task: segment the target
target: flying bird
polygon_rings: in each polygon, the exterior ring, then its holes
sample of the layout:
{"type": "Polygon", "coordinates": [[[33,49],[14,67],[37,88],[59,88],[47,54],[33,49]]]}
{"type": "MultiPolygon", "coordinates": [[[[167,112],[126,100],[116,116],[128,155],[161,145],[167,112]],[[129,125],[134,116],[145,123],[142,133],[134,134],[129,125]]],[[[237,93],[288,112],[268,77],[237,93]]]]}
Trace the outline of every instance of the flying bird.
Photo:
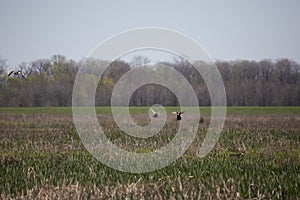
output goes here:
{"type": "Polygon", "coordinates": [[[13,75],[18,77],[19,78],[25,78],[24,74],[19,70],[20,71],[11,71],[8,75],[9,78],[13,73],[13,75]]]}
{"type": "Polygon", "coordinates": [[[172,112],[172,114],[177,115],[177,120],[181,120],[182,119],[181,114],[185,113],[183,112],[172,112]]]}
{"type": "Polygon", "coordinates": [[[159,114],[159,113],[154,111],[153,109],[149,108],[152,113],[153,113],[152,117],[157,118],[158,118],[159,114]]]}

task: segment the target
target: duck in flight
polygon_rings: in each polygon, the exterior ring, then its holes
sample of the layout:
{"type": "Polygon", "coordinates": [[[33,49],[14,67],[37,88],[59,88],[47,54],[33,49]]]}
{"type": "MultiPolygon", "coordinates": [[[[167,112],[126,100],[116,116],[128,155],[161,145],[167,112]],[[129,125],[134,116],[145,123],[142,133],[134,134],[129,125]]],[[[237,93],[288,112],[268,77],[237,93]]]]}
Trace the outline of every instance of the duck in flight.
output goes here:
{"type": "Polygon", "coordinates": [[[159,117],[159,113],[154,111],[153,109],[149,108],[152,113],[153,113],[152,117],[157,118],[159,117]]]}
{"type": "Polygon", "coordinates": [[[185,113],[183,112],[173,112],[171,113],[177,116],[177,120],[181,120],[182,119],[181,114],[185,113]]]}
{"type": "Polygon", "coordinates": [[[19,70],[20,71],[11,71],[8,75],[9,78],[13,73],[13,75],[18,77],[19,78],[25,78],[24,74],[19,70]]]}

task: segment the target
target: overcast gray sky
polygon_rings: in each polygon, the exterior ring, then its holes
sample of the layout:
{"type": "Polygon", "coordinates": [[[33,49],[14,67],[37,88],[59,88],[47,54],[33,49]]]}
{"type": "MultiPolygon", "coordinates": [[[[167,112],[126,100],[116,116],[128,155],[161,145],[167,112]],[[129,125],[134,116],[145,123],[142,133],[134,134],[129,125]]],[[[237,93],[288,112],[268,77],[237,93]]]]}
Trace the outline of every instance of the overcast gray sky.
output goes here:
{"type": "Polygon", "coordinates": [[[123,31],[139,27],[149,26],[170,28],[183,33],[193,38],[204,47],[212,58],[224,60],[247,59],[253,60],[287,58],[300,62],[300,1],[294,0],[281,1],[275,0],[253,0],[243,1],[239,0],[209,1],[180,1],[170,0],[158,1],[132,0],[114,1],[110,0],[104,1],[71,1],[53,0],[49,1],[35,0],[20,1],[16,0],[0,0],[0,57],[6,59],[10,68],[14,68],[23,61],[27,62],[42,58],[48,58],[55,54],[62,54],[74,60],[80,60],[90,52],[98,44],[109,37],[123,31]]]}

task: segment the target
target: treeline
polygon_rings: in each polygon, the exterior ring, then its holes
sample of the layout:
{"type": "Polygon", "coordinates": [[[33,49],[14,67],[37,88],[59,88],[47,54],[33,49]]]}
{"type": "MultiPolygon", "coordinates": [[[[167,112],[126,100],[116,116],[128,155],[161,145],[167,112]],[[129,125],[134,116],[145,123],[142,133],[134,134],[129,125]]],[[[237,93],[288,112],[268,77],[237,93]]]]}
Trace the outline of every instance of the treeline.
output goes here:
{"type": "MultiPolygon", "coordinates": [[[[27,63],[21,63],[16,70],[20,70],[28,78],[22,79],[15,77],[8,77],[7,67],[4,60],[0,58],[0,107],[10,106],[14,107],[41,106],[72,106],[72,93],[75,77],[80,66],[88,65],[90,71],[86,71],[86,80],[96,82],[98,78],[91,69],[95,69],[108,65],[109,61],[89,60],[76,62],[61,55],[56,55],[48,59],[40,59],[27,63]]],[[[227,105],[232,106],[300,106],[300,67],[298,63],[288,59],[281,59],[274,62],[270,60],[254,61],[240,60],[228,62],[222,61],[217,61],[216,64],[220,72],[224,82],[227,98],[227,105]]],[[[122,60],[116,60],[109,65],[98,84],[95,100],[96,106],[109,106],[111,102],[111,96],[115,85],[123,74],[138,66],[133,63],[129,63],[122,60]]],[[[141,87],[135,91],[131,97],[130,102],[130,106],[149,106],[155,104],[161,104],[167,106],[178,106],[178,101],[173,93],[168,89],[162,86],[155,84],[149,84],[141,87]]],[[[204,106],[210,106],[210,97],[206,85],[201,77],[194,67],[184,60],[175,60],[172,62],[167,62],[159,63],[172,67],[183,75],[189,82],[193,88],[198,98],[199,105],[204,106]]],[[[88,88],[82,89],[82,97],[88,96],[91,92],[88,88]]],[[[153,65],[148,68],[154,70],[159,69],[159,65],[153,65]]]]}

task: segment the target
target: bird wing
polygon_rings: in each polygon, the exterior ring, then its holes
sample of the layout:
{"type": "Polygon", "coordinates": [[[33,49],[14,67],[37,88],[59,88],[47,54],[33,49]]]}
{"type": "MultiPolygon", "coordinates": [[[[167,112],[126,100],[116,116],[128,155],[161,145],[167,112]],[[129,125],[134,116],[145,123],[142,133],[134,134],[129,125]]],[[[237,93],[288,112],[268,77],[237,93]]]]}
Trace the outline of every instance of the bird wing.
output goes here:
{"type": "Polygon", "coordinates": [[[151,110],[153,114],[157,113],[152,109],[150,107],[149,110],[151,110]]]}
{"type": "Polygon", "coordinates": [[[11,71],[8,75],[9,76],[15,71],[11,71]]]}

